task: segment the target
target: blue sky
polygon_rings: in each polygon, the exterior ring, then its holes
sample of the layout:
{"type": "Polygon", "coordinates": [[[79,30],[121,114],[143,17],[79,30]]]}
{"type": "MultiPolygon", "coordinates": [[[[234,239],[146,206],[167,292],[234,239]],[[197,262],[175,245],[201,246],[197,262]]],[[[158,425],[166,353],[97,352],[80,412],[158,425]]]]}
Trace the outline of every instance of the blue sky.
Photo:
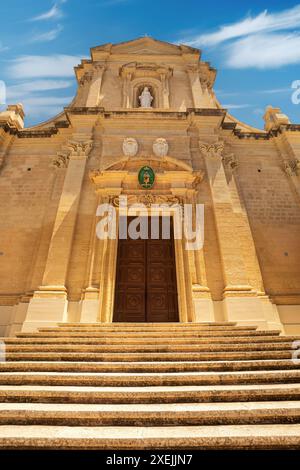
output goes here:
{"type": "Polygon", "coordinates": [[[215,0],[211,2],[195,0],[89,0],[11,0],[0,3],[1,28],[0,33],[0,79],[6,83],[8,103],[23,102],[25,109],[27,126],[46,120],[61,111],[71,100],[75,93],[76,85],[72,68],[81,58],[89,56],[90,47],[110,42],[114,43],[129,40],[146,34],[160,40],[187,43],[202,50],[202,59],[209,61],[218,71],[215,89],[220,101],[235,117],[259,128],[263,127],[262,115],[267,105],[279,106],[289,116],[292,122],[300,123],[300,106],[292,103],[292,83],[300,78],[300,3],[286,0],[240,2],[231,0],[215,0]]]}

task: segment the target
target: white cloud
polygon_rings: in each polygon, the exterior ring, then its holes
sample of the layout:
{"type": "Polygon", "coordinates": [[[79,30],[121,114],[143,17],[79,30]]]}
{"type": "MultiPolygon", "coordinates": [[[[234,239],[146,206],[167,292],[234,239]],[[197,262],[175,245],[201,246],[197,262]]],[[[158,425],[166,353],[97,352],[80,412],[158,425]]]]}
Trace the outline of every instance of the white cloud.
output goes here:
{"type": "Polygon", "coordinates": [[[46,42],[50,41],[55,40],[62,31],[63,29],[62,25],[57,25],[57,27],[53,29],[42,33],[34,34],[33,35],[30,40],[30,42],[46,42]]]}
{"type": "Polygon", "coordinates": [[[278,13],[271,14],[266,10],[255,17],[248,17],[236,23],[221,26],[217,32],[197,35],[184,42],[190,45],[196,47],[216,45],[228,40],[259,33],[273,32],[292,29],[300,26],[300,4],[290,9],[282,11],[278,13]]]}
{"type": "Polygon", "coordinates": [[[30,19],[30,21],[42,21],[52,19],[57,19],[62,17],[63,16],[63,12],[62,11],[59,7],[59,3],[61,3],[62,2],[58,2],[54,4],[51,9],[41,14],[30,19]]]}
{"type": "Polygon", "coordinates": [[[47,77],[49,78],[54,77],[70,77],[74,75],[73,67],[82,61],[80,57],[68,55],[56,54],[57,55],[43,56],[31,55],[22,56],[12,61],[10,66],[7,67],[7,72],[10,77],[16,79],[47,77]]]}
{"type": "Polygon", "coordinates": [[[62,111],[64,107],[72,101],[72,97],[38,97],[28,96],[20,101],[24,107],[25,113],[28,117],[33,118],[50,118],[56,115],[62,111]]]}
{"type": "Polygon", "coordinates": [[[282,88],[278,88],[262,90],[257,91],[257,93],[264,94],[277,94],[291,92],[291,87],[284,87],[282,88]]]}
{"type": "Polygon", "coordinates": [[[246,104],[222,104],[222,108],[231,109],[241,109],[251,107],[254,105],[246,104]]]}
{"type": "Polygon", "coordinates": [[[33,97],[31,96],[26,98],[21,102],[26,106],[57,106],[61,105],[62,106],[68,104],[72,101],[73,97],[50,97],[44,96],[46,97],[33,97]]]}
{"type": "Polygon", "coordinates": [[[74,84],[71,80],[67,81],[68,80],[33,80],[35,81],[26,82],[19,84],[7,87],[6,90],[7,98],[13,100],[20,98],[23,98],[29,94],[44,91],[56,90],[61,89],[65,89],[70,87],[74,84]]]}
{"type": "Polygon", "coordinates": [[[227,53],[226,66],[233,68],[248,68],[253,67],[263,69],[272,68],[276,68],[287,65],[300,63],[300,34],[295,33],[289,34],[276,34],[252,35],[237,41],[227,47],[227,53]]]}

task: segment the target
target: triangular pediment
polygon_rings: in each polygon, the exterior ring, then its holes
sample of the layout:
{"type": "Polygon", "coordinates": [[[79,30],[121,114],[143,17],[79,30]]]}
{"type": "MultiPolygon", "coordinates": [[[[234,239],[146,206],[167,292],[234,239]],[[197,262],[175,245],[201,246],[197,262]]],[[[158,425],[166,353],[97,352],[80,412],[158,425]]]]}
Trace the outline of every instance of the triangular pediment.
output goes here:
{"type": "MultiPolygon", "coordinates": [[[[113,45],[112,44],[100,46],[93,48],[93,51],[105,51],[109,50],[111,54],[125,54],[148,55],[181,55],[183,51],[182,46],[175,45],[167,42],[154,39],[150,37],[143,37],[113,45]]],[[[186,50],[187,47],[190,53],[200,53],[197,49],[184,46],[186,50]]]]}

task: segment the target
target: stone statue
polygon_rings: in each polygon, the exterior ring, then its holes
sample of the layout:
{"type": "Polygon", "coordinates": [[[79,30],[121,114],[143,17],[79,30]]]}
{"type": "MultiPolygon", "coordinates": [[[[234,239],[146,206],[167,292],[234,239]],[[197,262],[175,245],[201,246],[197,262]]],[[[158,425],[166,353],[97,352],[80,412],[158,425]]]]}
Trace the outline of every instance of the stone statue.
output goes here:
{"type": "Polygon", "coordinates": [[[153,100],[153,98],[148,88],[149,87],[144,87],[143,91],[139,97],[140,102],[140,106],[143,108],[150,108],[152,107],[151,104],[153,100]]]}
{"type": "Polygon", "coordinates": [[[122,147],[123,151],[123,154],[128,157],[133,157],[137,154],[138,150],[138,143],[135,138],[129,137],[124,139],[122,147]]]}

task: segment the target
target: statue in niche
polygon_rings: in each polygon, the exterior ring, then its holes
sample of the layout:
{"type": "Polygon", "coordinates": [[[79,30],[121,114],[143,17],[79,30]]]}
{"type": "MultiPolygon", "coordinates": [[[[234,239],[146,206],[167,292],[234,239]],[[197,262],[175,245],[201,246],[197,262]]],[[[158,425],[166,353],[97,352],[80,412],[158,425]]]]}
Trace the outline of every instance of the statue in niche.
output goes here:
{"type": "Polygon", "coordinates": [[[152,107],[151,104],[154,98],[153,97],[150,92],[148,87],[144,87],[144,88],[140,96],[139,95],[140,106],[143,108],[150,108],[152,107]]]}

